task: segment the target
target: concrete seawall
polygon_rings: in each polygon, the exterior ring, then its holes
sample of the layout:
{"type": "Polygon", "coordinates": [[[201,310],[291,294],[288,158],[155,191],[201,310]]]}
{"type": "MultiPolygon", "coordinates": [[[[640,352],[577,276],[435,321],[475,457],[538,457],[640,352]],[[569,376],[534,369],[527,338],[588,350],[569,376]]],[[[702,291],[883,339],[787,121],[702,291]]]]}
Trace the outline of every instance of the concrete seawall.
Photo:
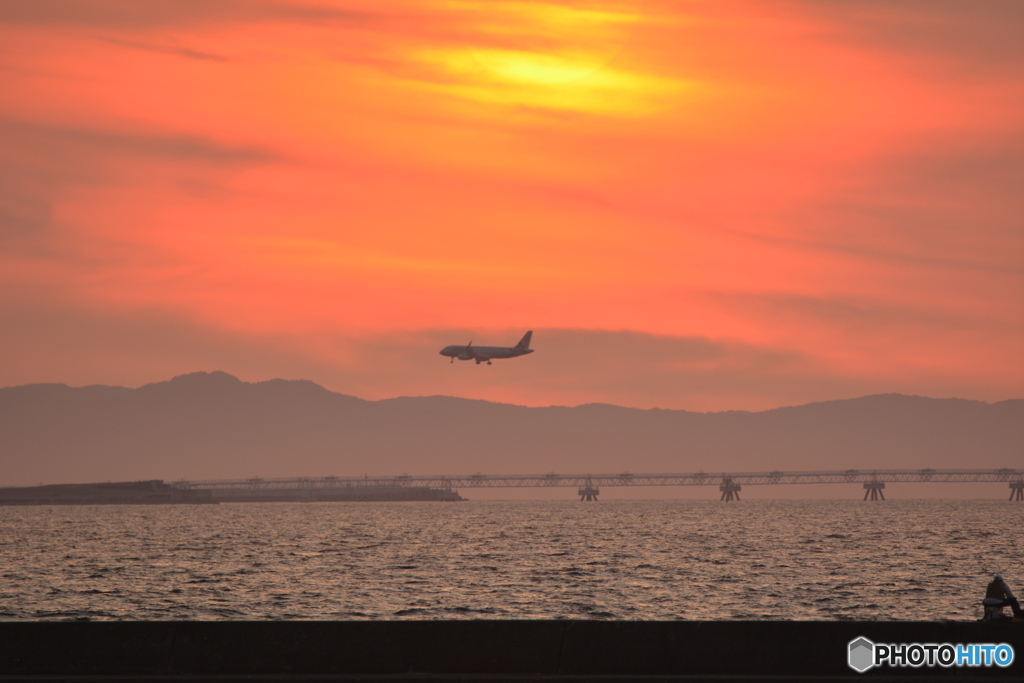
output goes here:
{"type": "Polygon", "coordinates": [[[314,622],[0,622],[0,681],[35,680],[209,681],[444,680],[699,680],[712,675],[718,680],[902,680],[1024,678],[1024,623],[990,624],[971,622],[689,622],[515,621],[458,621],[314,622]],[[861,635],[876,643],[1008,643],[1016,654],[1010,667],[877,667],[859,675],[847,665],[848,644],[861,635]]]}

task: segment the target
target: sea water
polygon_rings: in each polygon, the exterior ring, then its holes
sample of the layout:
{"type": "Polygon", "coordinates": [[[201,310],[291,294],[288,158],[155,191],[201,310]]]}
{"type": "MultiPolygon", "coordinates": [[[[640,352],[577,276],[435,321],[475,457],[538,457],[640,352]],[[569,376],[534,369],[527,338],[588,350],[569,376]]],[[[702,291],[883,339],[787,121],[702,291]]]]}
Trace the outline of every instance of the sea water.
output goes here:
{"type": "Polygon", "coordinates": [[[996,571],[1024,595],[1024,505],[1008,501],[892,500],[882,502],[807,500],[749,500],[734,502],[680,500],[544,501],[439,503],[242,503],[217,505],[0,507],[0,620],[114,619],[118,620],[409,619],[595,619],[973,620],[980,617],[985,586],[996,571]]]}

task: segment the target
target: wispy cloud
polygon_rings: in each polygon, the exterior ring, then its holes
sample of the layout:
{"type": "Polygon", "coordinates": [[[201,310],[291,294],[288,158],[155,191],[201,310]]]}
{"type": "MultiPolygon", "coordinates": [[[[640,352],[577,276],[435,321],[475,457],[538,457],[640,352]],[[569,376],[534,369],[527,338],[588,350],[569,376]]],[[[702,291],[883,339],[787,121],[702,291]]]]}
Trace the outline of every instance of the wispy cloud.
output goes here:
{"type": "Polygon", "coordinates": [[[18,120],[0,118],[0,136],[11,157],[17,156],[24,160],[62,158],[79,151],[98,153],[146,155],[160,157],[186,159],[216,164],[236,164],[265,163],[282,159],[279,154],[270,150],[253,146],[236,145],[201,136],[166,132],[148,132],[109,128],[44,124],[18,120]]]}
{"type": "Polygon", "coordinates": [[[104,41],[112,44],[133,49],[143,50],[193,59],[221,62],[231,61],[226,57],[211,53],[165,43],[136,41],[113,38],[105,38],[104,41]]]}
{"type": "Polygon", "coordinates": [[[143,3],[132,0],[50,0],[46,2],[36,2],[32,0],[1,0],[0,5],[0,23],[45,26],[74,26],[96,28],[181,28],[203,24],[260,22],[265,21],[289,21],[309,23],[332,22],[363,22],[373,15],[367,12],[334,6],[328,3],[279,2],[264,0],[147,0],[143,3]]]}
{"type": "Polygon", "coordinates": [[[967,78],[983,81],[1019,76],[1024,70],[1024,41],[1020,41],[1020,28],[1024,21],[1024,4],[1016,0],[987,0],[981,5],[958,0],[815,0],[792,0],[803,14],[825,20],[829,28],[828,37],[910,58],[926,59],[931,63],[919,65],[930,68],[933,76],[967,78]]]}
{"type": "Polygon", "coordinates": [[[147,177],[158,177],[166,167],[183,167],[177,174],[178,183],[210,185],[218,174],[256,165],[280,162],[282,157],[276,152],[265,148],[233,144],[194,135],[66,125],[54,125],[0,118],[0,243],[5,246],[0,261],[10,267],[10,260],[20,254],[31,254],[44,258],[73,259],[78,238],[59,237],[51,232],[56,206],[76,190],[96,192],[105,187],[122,187],[128,177],[138,183],[147,177]]]}
{"type": "Polygon", "coordinates": [[[1024,260],[1024,243],[1019,218],[1024,209],[1024,201],[1019,190],[1024,171],[1024,143],[1015,130],[925,133],[872,157],[850,165],[815,197],[788,212],[775,231],[739,231],[750,239],[790,248],[830,252],[893,267],[904,267],[941,272],[970,271],[998,276],[1023,276],[1020,265],[1024,260]]]}

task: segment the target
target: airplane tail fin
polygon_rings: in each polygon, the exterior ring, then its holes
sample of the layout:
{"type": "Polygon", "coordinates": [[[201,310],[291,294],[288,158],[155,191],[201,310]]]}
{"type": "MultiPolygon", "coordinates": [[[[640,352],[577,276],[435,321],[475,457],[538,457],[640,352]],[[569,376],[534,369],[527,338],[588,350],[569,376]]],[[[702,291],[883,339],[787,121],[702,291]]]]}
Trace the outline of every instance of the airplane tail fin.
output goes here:
{"type": "Polygon", "coordinates": [[[516,346],[515,348],[520,349],[528,349],[531,341],[532,335],[532,330],[526,333],[516,346]]]}

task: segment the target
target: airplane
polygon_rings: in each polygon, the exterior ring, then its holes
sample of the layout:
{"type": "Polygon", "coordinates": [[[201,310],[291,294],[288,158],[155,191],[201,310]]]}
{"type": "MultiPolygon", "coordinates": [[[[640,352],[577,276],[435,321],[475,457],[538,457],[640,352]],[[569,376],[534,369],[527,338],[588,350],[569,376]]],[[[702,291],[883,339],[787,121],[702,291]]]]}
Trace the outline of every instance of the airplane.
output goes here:
{"type": "Polygon", "coordinates": [[[490,365],[492,358],[498,359],[513,358],[534,352],[529,347],[532,336],[532,330],[527,332],[515,347],[491,347],[487,346],[473,347],[471,342],[466,346],[453,345],[447,346],[439,352],[441,355],[451,357],[452,364],[455,359],[464,360],[475,360],[477,365],[484,361],[490,365]]]}

